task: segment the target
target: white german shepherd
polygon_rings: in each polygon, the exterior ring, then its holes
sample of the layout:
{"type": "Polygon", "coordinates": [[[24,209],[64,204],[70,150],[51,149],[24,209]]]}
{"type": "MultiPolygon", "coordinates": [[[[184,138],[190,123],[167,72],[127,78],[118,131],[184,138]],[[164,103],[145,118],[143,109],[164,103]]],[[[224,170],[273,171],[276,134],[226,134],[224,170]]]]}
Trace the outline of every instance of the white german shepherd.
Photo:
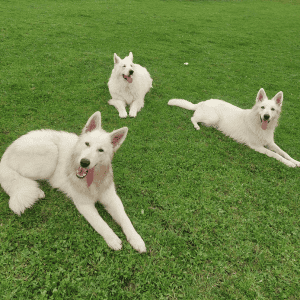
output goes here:
{"type": "Polygon", "coordinates": [[[144,98],[146,94],[152,86],[152,80],[147,70],[143,67],[138,64],[133,64],[133,55],[131,51],[129,55],[122,60],[115,52],[114,57],[114,68],[108,83],[109,90],[111,95],[112,99],[108,101],[109,104],[114,106],[118,111],[121,118],[127,118],[126,105],[130,105],[130,109],[129,114],[130,117],[136,117],[137,113],[144,107],[144,98]]]}
{"type": "Polygon", "coordinates": [[[191,120],[196,130],[201,129],[197,123],[200,122],[207,126],[211,126],[215,127],[226,135],[231,137],[240,143],[244,143],[253,149],[276,159],[291,167],[300,166],[300,162],[293,159],[285,152],[278,147],[274,142],[274,132],[281,110],[283,99],[283,93],[280,91],[269,101],[263,88],[261,88],[257,94],[256,103],[252,109],[242,109],[222,100],[213,99],[194,104],[182,99],[175,99],[169,100],[168,104],[178,106],[190,110],[196,110],[191,120]],[[268,149],[264,147],[266,145],[268,149]]]}
{"type": "Polygon", "coordinates": [[[128,128],[124,127],[109,133],[101,129],[101,112],[96,112],[88,120],[79,137],[75,134],[61,131],[47,130],[40,130],[32,131],[15,140],[6,150],[1,160],[0,167],[0,183],[10,197],[9,206],[15,213],[20,215],[25,209],[30,207],[40,198],[46,197],[44,193],[38,186],[37,180],[48,180],[52,187],[59,189],[70,197],[79,211],[102,237],[112,249],[117,250],[122,249],[122,243],[120,239],[100,216],[95,206],[96,201],[101,202],[114,219],[122,228],[129,242],[133,248],[140,252],[146,252],[145,243],[136,231],[125,212],[121,201],[116,192],[113,180],[113,172],[111,162],[114,154],[126,138],[128,128]]]}

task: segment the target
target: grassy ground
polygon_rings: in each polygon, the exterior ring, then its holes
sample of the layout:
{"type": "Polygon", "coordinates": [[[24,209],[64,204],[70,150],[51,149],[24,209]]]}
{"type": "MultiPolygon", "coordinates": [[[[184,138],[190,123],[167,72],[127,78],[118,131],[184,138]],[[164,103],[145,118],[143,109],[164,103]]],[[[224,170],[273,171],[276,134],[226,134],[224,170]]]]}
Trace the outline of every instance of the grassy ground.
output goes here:
{"type": "Polygon", "coordinates": [[[147,254],[140,255],[131,248],[121,230],[99,204],[98,211],[123,241],[123,250],[116,252],[110,250],[104,241],[80,215],[70,200],[44,182],[40,183],[47,196],[18,218],[8,207],[8,196],[0,189],[0,295],[5,299],[299,299],[300,268],[299,263],[299,169],[289,168],[275,159],[269,158],[233,141],[214,129],[202,127],[200,132],[195,131],[190,120],[193,112],[166,105],[169,98],[185,98],[195,102],[212,98],[220,98],[244,108],[252,107],[259,88],[263,87],[271,99],[281,89],[284,93],[283,111],[275,137],[277,144],[294,158],[300,160],[299,96],[300,50],[300,8],[299,1],[137,1],[105,0],[70,1],[14,0],[0,3],[0,154],[15,139],[30,130],[48,128],[79,133],[90,115],[100,109],[104,127],[108,131],[124,126],[129,126],[129,135],[113,160],[117,191],[133,224],[146,243],[147,254]],[[110,97],[107,84],[113,65],[113,52],[123,57],[133,51],[135,62],[147,67],[154,80],[152,91],[147,95],[145,106],[135,119],[120,119],[115,108],[106,104],[110,97]]]}

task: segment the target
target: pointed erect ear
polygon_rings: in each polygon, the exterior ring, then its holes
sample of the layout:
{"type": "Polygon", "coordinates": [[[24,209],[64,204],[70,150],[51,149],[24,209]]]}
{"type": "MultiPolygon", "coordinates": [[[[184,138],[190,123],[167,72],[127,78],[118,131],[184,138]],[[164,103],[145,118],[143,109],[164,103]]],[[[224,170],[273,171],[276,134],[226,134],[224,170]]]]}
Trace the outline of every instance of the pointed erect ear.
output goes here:
{"type": "Polygon", "coordinates": [[[114,54],[114,61],[115,65],[117,62],[118,64],[120,60],[121,60],[119,56],[115,53],[114,54]]]}
{"type": "Polygon", "coordinates": [[[82,134],[93,131],[93,130],[97,129],[101,129],[101,113],[98,111],[97,111],[90,117],[82,131],[82,134]]]}
{"type": "Polygon", "coordinates": [[[282,105],[283,99],[283,92],[281,91],[277,93],[273,98],[274,101],[275,99],[276,104],[280,106],[282,105]]]}
{"type": "Polygon", "coordinates": [[[113,147],[113,150],[115,153],[124,141],[127,135],[128,129],[127,127],[123,127],[123,128],[118,129],[110,133],[111,141],[111,143],[113,147]]]}
{"type": "Polygon", "coordinates": [[[128,57],[133,61],[133,56],[132,52],[130,52],[128,57]]]}
{"type": "Polygon", "coordinates": [[[267,99],[267,96],[263,88],[261,88],[258,93],[256,98],[256,102],[260,102],[264,100],[265,99],[267,99]]]}

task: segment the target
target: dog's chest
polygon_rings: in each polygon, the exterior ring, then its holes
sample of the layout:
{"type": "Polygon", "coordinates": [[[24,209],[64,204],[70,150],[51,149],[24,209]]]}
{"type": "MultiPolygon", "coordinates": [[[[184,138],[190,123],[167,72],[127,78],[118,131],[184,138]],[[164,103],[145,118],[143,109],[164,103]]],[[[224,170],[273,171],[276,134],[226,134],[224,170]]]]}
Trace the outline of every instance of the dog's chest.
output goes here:
{"type": "Polygon", "coordinates": [[[125,84],[121,89],[120,87],[119,93],[120,95],[127,104],[131,104],[135,99],[136,97],[136,93],[132,84],[125,84]]]}

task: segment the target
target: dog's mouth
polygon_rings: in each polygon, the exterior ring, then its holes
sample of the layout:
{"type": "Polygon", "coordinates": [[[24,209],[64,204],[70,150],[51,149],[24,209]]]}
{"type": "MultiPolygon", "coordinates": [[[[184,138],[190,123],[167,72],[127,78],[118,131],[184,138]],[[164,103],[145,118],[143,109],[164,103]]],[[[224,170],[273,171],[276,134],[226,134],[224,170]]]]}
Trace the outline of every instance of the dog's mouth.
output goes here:
{"type": "Polygon", "coordinates": [[[81,179],[85,178],[87,176],[89,169],[81,167],[79,167],[76,172],[76,176],[81,179]]]}
{"type": "Polygon", "coordinates": [[[87,181],[88,188],[92,183],[94,178],[94,167],[90,169],[86,168],[84,168],[80,166],[77,170],[76,173],[77,178],[82,179],[86,177],[87,181]]]}
{"type": "Polygon", "coordinates": [[[131,75],[128,76],[123,74],[123,78],[129,82],[127,83],[132,83],[132,79],[133,80],[131,75]]]}
{"type": "Polygon", "coordinates": [[[261,123],[262,123],[261,128],[264,130],[266,130],[268,125],[270,121],[270,119],[267,120],[263,119],[260,117],[261,123]]]}

